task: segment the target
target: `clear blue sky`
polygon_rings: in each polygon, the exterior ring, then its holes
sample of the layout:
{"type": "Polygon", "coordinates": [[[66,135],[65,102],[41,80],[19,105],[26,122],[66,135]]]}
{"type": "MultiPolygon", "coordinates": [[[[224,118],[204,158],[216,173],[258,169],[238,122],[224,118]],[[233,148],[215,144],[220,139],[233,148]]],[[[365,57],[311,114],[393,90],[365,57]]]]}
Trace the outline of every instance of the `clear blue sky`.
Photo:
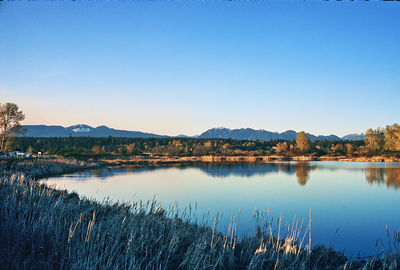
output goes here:
{"type": "Polygon", "coordinates": [[[69,2],[56,1],[52,2],[0,2],[0,102],[16,102],[26,114],[25,124],[37,124],[70,125],[84,123],[94,126],[103,125],[121,129],[145,131],[171,135],[183,134],[196,135],[209,128],[221,126],[232,128],[248,127],[273,131],[302,130],[316,134],[343,134],[363,132],[368,128],[400,122],[400,3],[368,2],[300,2],[280,3],[276,1],[267,3],[227,2],[214,3],[186,2],[69,2]]]}

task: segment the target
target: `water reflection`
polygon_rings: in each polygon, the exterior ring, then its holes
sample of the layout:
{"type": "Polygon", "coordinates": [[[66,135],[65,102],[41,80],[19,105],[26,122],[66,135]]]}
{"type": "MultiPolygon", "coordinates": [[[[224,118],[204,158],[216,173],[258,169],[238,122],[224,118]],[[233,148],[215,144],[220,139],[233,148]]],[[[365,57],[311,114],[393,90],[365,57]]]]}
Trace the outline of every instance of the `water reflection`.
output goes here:
{"type": "Polygon", "coordinates": [[[282,173],[290,175],[296,174],[297,182],[300,186],[305,186],[311,177],[311,171],[316,169],[323,170],[338,171],[336,170],[360,171],[364,172],[366,181],[370,184],[386,185],[388,187],[397,189],[400,188],[400,168],[397,164],[394,166],[378,163],[377,165],[373,163],[361,166],[352,166],[346,167],[330,166],[325,163],[320,165],[318,162],[272,162],[270,163],[203,163],[188,165],[162,166],[144,167],[128,166],[117,168],[96,169],[66,176],[77,178],[83,182],[93,176],[99,179],[103,180],[116,175],[129,173],[134,174],[147,173],[154,170],[168,169],[174,167],[182,170],[193,167],[214,178],[225,178],[233,176],[248,178],[255,176],[262,176],[275,173],[282,173]]]}
{"type": "Polygon", "coordinates": [[[398,189],[400,186],[400,168],[382,168],[370,167],[365,169],[365,175],[367,182],[371,184],[376,183],[381,185],[385,184],[388,187],[398,189]]]}
{"type": "MultiPolygon", "coordinates": [[[[307,162],[303,162],[291,163],[287,162],[285,163],[266,163],[260,164],[238,163],[201,163],[193,165],[177,165],[173,167],[180,169],[193,168],[193,167],[197,168],[204,173],[214,178],[225,178],[233,176],[248,178],[255,176],[262,176],[274,173],[283,173],[291,175],[295,174],[297,178],[299,185],[304,186],[307,182],[309,178],[309,172],[318,167],[314,164],[311,164],[307,162]]],[[[167,169],[174,166],[168,165],[169,166],[147,167],[128,166],[117,168],[113,168],[95,169],[65,176],[66,177],[72,177],[84,181],[93,176],[99,179],[103,180],[116,175],[129,173],[134,174],[138,174],[155,170],[167,169]]]]}
{"type": "Polygon", "coordinates": [[[304,186],[309,178],[309,172],[311,168],[308,164],[304,163],[299,163],[296,167],[296,174],[297,180],[299,185],[304,186]]]}
{"type": "Polygon", "coordinates": [[[126,166],[122,167],[115,167],[96,169],[70,174],[67,174],[60,177],[73,178],[75,178],[80,181],[85,181],[91,178],[92,177],[96,177],[96,178],[101,180],[105,180],[108,178],[118,175],[123,175],[127,173],[135,174],[143,172],[149,172],[153,170],[159,169],[162,167],[143,167],[129,166],[126,166]]]}
{"type": "Polygon", "coordinates": [[[199,167],[202,171],[209,175],[213,177],[225,178],[230,176],[251,177],[257,175],[264,175],[272,173],[277,173],[296,174],[297,180],[300,186],[304,186],[309,178],[309,172],[317,167],[317,165],[306,162],[299,162],[293,163],[285,162],[287,163],[282,163],[244,164],[204,164],[199,167]]]}

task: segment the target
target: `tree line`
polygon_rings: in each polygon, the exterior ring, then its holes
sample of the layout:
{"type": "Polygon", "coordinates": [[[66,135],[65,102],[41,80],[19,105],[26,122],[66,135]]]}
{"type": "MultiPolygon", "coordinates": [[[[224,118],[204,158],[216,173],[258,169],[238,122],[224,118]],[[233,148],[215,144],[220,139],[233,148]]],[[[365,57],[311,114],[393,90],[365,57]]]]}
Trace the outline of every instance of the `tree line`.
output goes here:
{"type": "Polygon", "coordinates": [[[370,154],[378,154],[389,153],[397,154],[400,150],[400,127],[397,123],[392,125],[388,125],[384,128],[370,129],[369,128],[365,134],[365,150],[370,154]]]}
{"type": "Polygon", "coordinates": [[[251,141],[227,139],[174,138],[138,138],[104,137],[99,138],[93,137],[44,138],[28,137],[16,137],[10,150],[26,152],[34,154],[40,152],[50,155],[56,155],[80,157],[100,157],[122,155],[154,155],[177,156],[228,155],[238,156],[239,155],[249,155],[253,156],[266,155],[279,155],[283,156],[310,155],[318,156],[327,155],[339,156],[344,155],[365,155],[365,145],[364,141],[315,141],[311,142],[304,132],[300,132],[296,140],[292,141],[277,140],[267,141],[251,141]]]}
{"type": "Polygon", "coordinates": [[[112,155],[163,155],[178,156],[221,155],[280,155],[284,156],[305,155],[321,156],[325,155],[338,156],[344,155],[349,156],[379,155],[400,156],[400,128],[398,124],[389,125],[384,128],[370,129],[366,131],[364,141],[311,141],[303,130],[297,134],[297,138],[293,141],[288,140],[254,141],[246,140],[185,138],[155,138],[89,137],[47,138],[23,137],[16,135],[22,132],[20,123],[26,117],[16,104],[10,103],[0,104],[0,151],[20,151],[35,154],[39,152],[51,155],[92,157],[112,155]]]}
{"type": "Polygon", "coordinates": [[[281,143],[277,143],[276,148],[276,153],[287,154],[291,154],[295,153],[299,154],[313,154],[318,156],[325,155],[337,155],[360,156],[371,156],[375,155],[396,156],[400,156],[400,126],[396,123],[392,125],[388,125],[384,128],[369,129],[365,132],[364,141],[339,141],[335,142],[319,141],[311,142],[304,131],[299,132],[295,142],[286,141],[281,143]]]}
{"type": "Polygon", "coordinates": [[[75,156],[96,156],[119,155],[147,155],[196,156],[213,154],[214,155],[243,155],[251,153],[254,155],[263,155],[268,154],[277,141],[243,141],[228,139],[208,139],[186,138],[134,138],[112,137],[85,137],[51,138],[18,137],[15,138],[12,150],[33,153],[41,152],[52,155],[75,156]]]}
{"type": "Polygon", "coordinates": [[[26,137],[15,137],[8,150],[25,152],[35,154],[39,152],[44,154],[81,157],[98,157],[112,155],[156,155],[179,156],[223,155],[278,155],[285,156],[306,155],[321,156],[325,155],[336,156],[368,156],[377,155],[400,156],[400,151],[398,147],[400,138],[391,129],[388,135],[375,132],[366,132],[364,141],[311,141],[304,132],[299,132],[296,140],[251,141],[227,139],[174,138],[154,138],[88,137],[48,138],[26,137]]]}

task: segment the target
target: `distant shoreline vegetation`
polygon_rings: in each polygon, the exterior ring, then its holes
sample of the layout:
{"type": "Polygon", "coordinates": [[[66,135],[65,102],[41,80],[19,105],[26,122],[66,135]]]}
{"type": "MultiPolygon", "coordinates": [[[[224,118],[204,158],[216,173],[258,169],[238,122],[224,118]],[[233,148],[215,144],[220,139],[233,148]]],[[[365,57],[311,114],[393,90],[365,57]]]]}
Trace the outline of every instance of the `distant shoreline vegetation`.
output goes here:
{"type": "Polygon", "coordinates": [[[19,151],[34,154],[40,152],[47,155],[54,155],[79,158],[97,158],[119,156],[149,156],[153,155],[168,156],[202,156],[206,155],[221,156],[278,156],[292,158],[297,156],[320,157],[331,157],[354,158],[378,156],[400,158],[400,135],[396,135],[399,129],[388,129],[387,135],[381,130],[371,130],[366,133],[364,141],[310,141],[303,131],[299,133],[297,139],[293,141],[287,140],[253,141],[247,140],[219,139],[184,138],[135,138],[113,137],[55,137],[51,138],[39,137],[14,137],[8,151],[19,151]]]}

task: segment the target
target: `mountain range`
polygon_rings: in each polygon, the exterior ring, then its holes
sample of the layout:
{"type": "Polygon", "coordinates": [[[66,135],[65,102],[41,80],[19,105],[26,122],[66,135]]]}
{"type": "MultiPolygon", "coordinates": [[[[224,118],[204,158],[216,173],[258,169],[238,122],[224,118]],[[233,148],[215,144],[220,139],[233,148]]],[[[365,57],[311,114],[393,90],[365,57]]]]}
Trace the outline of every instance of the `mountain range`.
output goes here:
{"type": "MultiPolygon", "coordinates": [[[[79,124],[68,127],[57,126],[37,125],[23,125],[24,134],[20,136],[33,137],[106,137],[110,136],[115,137],[148,138],[163,138],[176,137],[199,138],[215,138],[243,140],[273,140],[277,139],[288,140],[296,140],[297,132],[293,130],[289,130],[281,133],[262,130],[257,130],[249,128],[234,129],[222,128],[213,128],[208,130],[197,136],[188,136],[184,135],[172,136],[161,135],[137,131],[118,130],[104,126],[93,127],[83,124],[79,124]]],[[[341,137],[334,135],[330,135],[326,136],[322,135],[315,135],[307,133],[308,137],[313,141],[318,140],[336,141],[345,140],[364,140],[364,134],[352,134],[341,137]]]]}
{"type": "Polygon", "coordinates": [[[68,136],[77,137],[110,137],[108,136],[117,137],[122,137],[155,138],[164,138],[169,136],[159,135],[155,134],[136,131],[132,131],[120,130],[115,129],[104,126],[99,126],[94,128],[90,126],[82,124],[72,126],[68,127],[57,126],[37,125],[25,125],[21,127],[24,132],[23,136],[30,137],[70,137],[68,136]]]}

